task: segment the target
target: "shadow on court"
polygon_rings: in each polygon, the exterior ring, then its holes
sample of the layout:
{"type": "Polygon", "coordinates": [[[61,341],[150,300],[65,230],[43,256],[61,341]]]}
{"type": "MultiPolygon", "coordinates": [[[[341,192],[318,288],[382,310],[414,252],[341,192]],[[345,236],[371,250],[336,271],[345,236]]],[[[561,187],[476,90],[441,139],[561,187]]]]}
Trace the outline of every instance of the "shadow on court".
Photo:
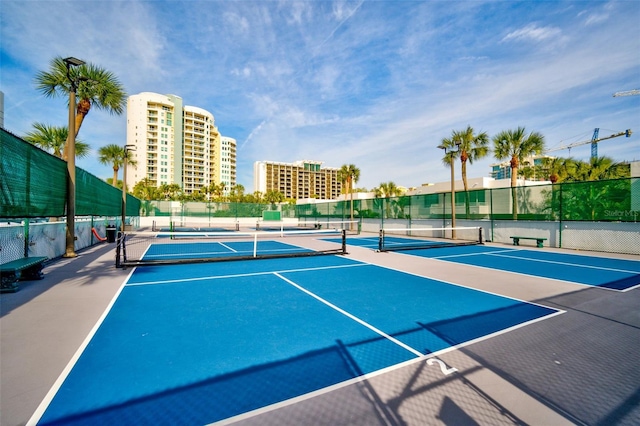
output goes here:
{"type": "MultiPolygon", "coordinates": [[[[78,384],[63,385],[38,424],[151,424],[205,424],[222,420],[318,391],[322,393],[329,387],[341,384],[369,373],[372,365],[391,367],[398,363],[397,352],[388,346],[386,338],[379,337],[356,342],[348,343],[337,340],[335,345],[293,357],[243,369],[187,385],[165,390],[117,404],[80,410],[74,406],[73,388],[78,389],[78,384]]],[[[521,303],[509,307],[427,324],[419,323],[414,328],[391,334],[395,339],[407,342],[427,355],[442,348],[442,341],[448,342],[452,346],[460,344],[539,318],[553,311],[539,306],[521,303]]],[[[405,390],[399,395],[387,401],[364,381],[358,384],[366,397],[358,403],[365,413],[373,414],[381,424],[406,424],[402,419],[403,399],[413,397],[437,385],[442,376],[436,382],[410,390],[405,390]]],[[[451,401],[440,407],[440,417],[462,419],[462,408],[451,401]]],[[[417,371],[419,375],[426,367],[438,373],[438,367],[428,367],[420,361],[417,371]]],[[[510,411],[503,407],[498,410],[505,417],[510,411]]],[[[105,403],[96,401],[97,406],[105,403]]]]}

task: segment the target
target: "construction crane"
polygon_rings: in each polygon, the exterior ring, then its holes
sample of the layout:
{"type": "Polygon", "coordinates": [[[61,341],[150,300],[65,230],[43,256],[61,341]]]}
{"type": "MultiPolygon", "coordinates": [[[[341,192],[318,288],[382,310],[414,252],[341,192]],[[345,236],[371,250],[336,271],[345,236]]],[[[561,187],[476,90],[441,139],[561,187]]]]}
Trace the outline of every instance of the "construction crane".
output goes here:
{"type": "Polygon", "coordinates": [[[627,129],[626,131],[615,133],[609,136],[599,138],[599,128],[595,128],[591,141],[586,141],[578,142],[567,145],[563,145],[559,147],[550,149],[545,152],[559,151],[557,150],[570,149],[574,147],[583,145],[591,143],[591,158],[596,160],[598,156],[597,149],[597,143],[601,141],[618,137],[623,136],[630,137],[632,133],[631,129],[627,129]]]}
{"type": "Polygon", "coordinates": [[[620,91],[613,94],[613,97],[629,96],[636,95],[640,95],[640,89],[632,89],[634,90],[624,91],[620,91]]]}

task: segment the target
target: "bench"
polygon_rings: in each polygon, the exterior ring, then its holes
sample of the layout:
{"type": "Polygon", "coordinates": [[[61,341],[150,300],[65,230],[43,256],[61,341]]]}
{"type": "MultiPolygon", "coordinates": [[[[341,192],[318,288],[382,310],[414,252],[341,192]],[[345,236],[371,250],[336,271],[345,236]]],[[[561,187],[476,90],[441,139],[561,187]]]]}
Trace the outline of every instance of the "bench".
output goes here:
{"type": "Polygon", "coordinates": [[[18,290],[17,280],[39,280],[44,278],[42,271],[44,261],[49,259],[46,257],[25,257],[5,263],[0,265],[0,292],[14,292],[18,290]]]}
{"type": "Polygon", "coordinates": [[[530,240],[536,240],[537,245],[538,249],[543,247],[543,241],[547,241],[547,238],[537,237],[532,237],[514,236],[509,237],[513,239],[513,245],[519,246],[519,240],[523,239],[530,240]]]}

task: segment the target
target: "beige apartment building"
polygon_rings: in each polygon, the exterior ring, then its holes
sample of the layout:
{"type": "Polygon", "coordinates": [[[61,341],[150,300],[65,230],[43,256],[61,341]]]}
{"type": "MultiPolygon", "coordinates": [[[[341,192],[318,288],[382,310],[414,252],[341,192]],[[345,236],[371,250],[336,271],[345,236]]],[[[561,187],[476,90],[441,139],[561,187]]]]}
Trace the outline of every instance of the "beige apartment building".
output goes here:
{"type": "Polygon", "coordinates": [[[292,163],[284,163],[268,161],[258,161],[254,163],[254,190],[266,194],[269,190],[280,191],[286,198],[295,199],[317,198],[322,199],[335,199],[341,194],[342,184],[338,178],[338,168],[322,167],[323,162],[303,160],[292,163]]]}
{"type": "Polygon", "coordinates": [[[138,165],[127,167],[127,183],[130,189],[138,182],[146,178],[157,187],[166,184],[178,184],[187,195],[213,184],[225,183],[226,193],[236,184],[236,141],[232,138],[221,136],[215,124],[214,116],[209,112],[201,108],[183,105],[182,99],[174,95],[164,95],[148,92],[129,96],[127,104],[127,145],[133,146],[132,155],[138,165]]]}

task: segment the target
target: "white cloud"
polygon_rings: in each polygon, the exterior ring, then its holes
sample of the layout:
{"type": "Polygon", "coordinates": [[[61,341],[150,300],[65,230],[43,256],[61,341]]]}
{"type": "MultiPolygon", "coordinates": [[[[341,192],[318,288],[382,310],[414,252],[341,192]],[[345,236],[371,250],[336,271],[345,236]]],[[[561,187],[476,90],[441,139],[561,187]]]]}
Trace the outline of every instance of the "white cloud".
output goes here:
{"type": "Polygon", "coordinates": [[[351,2],[347,1],[337,1],[332,4],[333,11],[333,15],[336,21],[341,22],[345,20],[350,18],[360,7],[364,1],[351,2]]]}
{"type": "Polygon", "coordinates": [[[234,32],[242,34],[246,34],[249,32],[250,26],[247,18],[236,13],[232,12],[225,12],[222,17],[225,25],[225,30],[234,32]]]}
{"type": "Polygon", "coordinates": [[[559,28],[547,26],[548,27],[541,27],[535,24],[529,24],[521,29],[513,31],[506,35],[503,39],[503,41],[518,40],[533,41],[537,42],[557,38],[563,33],[559,28]]]}
{"type": "Polygon", "coordinates": [[[585,20],[585,25],[589,26],[590,25],[594,25],[599,24],[609,19],[609,15],[605,13],[606,14],[592,14],[587,16],[585,20]]]}

